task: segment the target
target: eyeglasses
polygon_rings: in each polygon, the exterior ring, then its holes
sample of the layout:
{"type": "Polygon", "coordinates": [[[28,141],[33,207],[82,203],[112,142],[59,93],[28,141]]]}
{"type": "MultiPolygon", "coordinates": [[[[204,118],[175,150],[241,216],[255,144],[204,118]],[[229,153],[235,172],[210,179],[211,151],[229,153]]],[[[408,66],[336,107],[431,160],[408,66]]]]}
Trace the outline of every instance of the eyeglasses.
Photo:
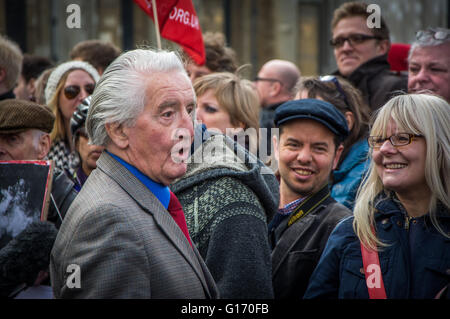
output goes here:
{"type": "MultiPolygon", "coordinates": [[[[77,97],[81,91],[81,87],[78,85],[71,85],[64,88],[64,94],[67,99],[71,100],[77,97]]],[[[91,96],[95,88],[95,84],[87,84],[84,86],[84,90],[91,96]]]]}
{"type": "Polygon", "coordinates": [[[385,138],[380,137],[382,136],[369,136],[368,141],[369,146],[372,148],[378,149],[379,148],[383,145],[386,140],[389,140],[390,142],[394,147],[401,146],[409,145],[414,139],[419,137],[423,137],[422,135],[418,135],[407,133],[397,133],[399,134],[391,135],[392,136],[385,138]]]}
{"type": "Polygon", "coordinates": [[[348,106],[351,104],[349,104],[344,91],[338,80],[335,76],[327,75],[325,76],[323,76],[319,77],[319,81],[324,82],[333,82],[336,88],[340,94],[346,105],[349,110],[351,110],[352,109],[348,106]]]}
{"type": "Polygon", "coordinates": [[[450,32],[446,29],[439,28],[433,29],[434,28],[430,28],[427,30],[422,30],[417,32],[416,35],[416,39],[419,40],[420,40],[425,37],[431,37],[435,39],[436,40],[445,40],[450,34],[450,32]]]}
{"type": "Polygon", "coordinates": [[[347,40],[352,47],[358,44],[360,44],[368,40],[372,39],[376,39],[380,40],[383,38],[379,36],[368,35],[362,34],[352,34],[347,37],[338,37],[335,39],[330,40],[330,45],[337,49],[338,48],[342,47],[344,44],[347,40]]]}
{"type": "Polygon", "coordinates": [[[259,77],[255,77],[254,80],[254,82],[261,81],[277,82],[279,82],[282,86],[283,84],[280,80],[272,78],[265,78],[259,77]]]}

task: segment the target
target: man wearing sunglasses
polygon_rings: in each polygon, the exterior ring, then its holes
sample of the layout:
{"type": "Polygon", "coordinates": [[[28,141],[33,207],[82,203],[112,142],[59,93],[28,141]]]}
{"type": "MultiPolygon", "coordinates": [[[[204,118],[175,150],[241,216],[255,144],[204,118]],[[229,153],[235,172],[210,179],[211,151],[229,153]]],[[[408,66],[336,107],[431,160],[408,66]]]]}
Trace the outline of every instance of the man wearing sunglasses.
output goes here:
{"type": "Polygon", "coordinates": [[[271,130],[274,126],[274,118],[275,110],[283,103],[294,98],[296,93],[294,89],[297,82],[300,77],[300,71],[294,63],[284,60],[275,59],[267,62],[260,69],[257,76],[254,81],[260,100],[261,105],[260,120],[260,128],[263,128],[267,130],[267,155],[271,155],[271,145],[272,137],[271,130]]]}
{"type": "Polygon", "coordinates": [[[416,41],[412,44],[409,57],[408,90],[411,93],[423,91],[430,91],[442,97],[450,103],[450,29],[440,28],[435,28],[417,32],[416,37],[416,41]]]}
{"type": "Polygon", "coordinates": [[[365,99],[372,111],[376,110],[387,102],[394,92],[399,90],[406,91],[407,87],[407,76],[395,74],[390,71],[390,66],[387,60],[387,54],[390,48],[389,30],[383,18],[381,16],[379,28],[369,28],[367,22],[372,12],[367,12],[367,4],[359,2],[345,3],[335,10],[332,22],[332,38],[329,42],[334,49],[334,53],[338,69],[334,74],[343,76],[362,92],[365,99]]]}

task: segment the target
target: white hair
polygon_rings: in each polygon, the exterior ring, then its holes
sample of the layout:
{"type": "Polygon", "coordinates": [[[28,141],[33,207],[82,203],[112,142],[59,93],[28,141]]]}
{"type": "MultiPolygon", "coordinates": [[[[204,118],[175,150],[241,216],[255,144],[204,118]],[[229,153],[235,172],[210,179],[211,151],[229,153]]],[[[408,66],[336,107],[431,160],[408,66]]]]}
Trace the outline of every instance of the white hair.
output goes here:
{"type": "MultiPolygon", "coordinates": [[[[436,215],[439,203],[449,210],[450,208],[450,106],[446,101],[439,97],[427,94],[408,94],[394,97],[385,104],[379,111],[372,128],[370,135],[387,137],[388,123],[392,120],[396,123],[397,127],[411,133],[424,136],[426,143],[425,176],[426,182],[432,193],[428,211],[432,222],[438,231],[445,236],[449,237],[439,225],[436,215]]],[[[374,249],[378,246],[387,246],[376,238],[371,229],[374,225],[375,205],[374,201],[379,193],[385,190],[381,180],[376,171],[375,165],[372,160],[369,170],[358,190],[354,211],[355,218],[353,225],[355,232],[361,241],[370,248],[374,249]]]]}
{"type": "Polygon", "coordinates": [[[149,80],[158,77],[158,73],[177,72],[183,73],[187,75],[180,58],[176,52],[160,51],[156,51],[148,49],[136,49],[122,54],[108,66],[98,82],[94,91],[86,120],[86,128],[91,144],[107,146],[110,140],[106,130],[106,124],[111,123],[116,123],[120,125],[133,126],[138,116],[142,112],[147,100],[147,84],[149,80]]]}
{"type": "MultiPolygon", "coordinates": [[[[443,39],[436,39],[430,34],[431,35],[426,34],[413,42],[409,51],[408,60],[408,62],[410,62],[413,52],[415,49],[423,47],[432,47],[439,46],[445,44],[449,44],[450,42],[450,36],[449,38],[448,34],[450,31],[449,29],[441,28],[435,28],[434,31],[447,33],[447,37],[443,39]]],[[[431,30],[427,30],[425,31],[421,31],[424,32],[428,32],[431,30]]]]}

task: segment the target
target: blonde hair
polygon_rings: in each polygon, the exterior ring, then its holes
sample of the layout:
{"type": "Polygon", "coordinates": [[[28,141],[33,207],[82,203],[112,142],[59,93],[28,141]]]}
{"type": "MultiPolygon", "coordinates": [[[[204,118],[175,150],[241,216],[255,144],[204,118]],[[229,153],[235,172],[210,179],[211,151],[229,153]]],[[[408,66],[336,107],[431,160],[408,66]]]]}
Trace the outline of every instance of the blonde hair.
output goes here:
{"type": "MultiPolygon", "coordinates": [[[[438,209],[438,203],[442,204],[446,209],[450,209],[450,106],[446,101],[439,97],[427,94],[408,94],[394,97],[385,104],[378,112],[372,127],[370,135],[375,135],[387,137],[387,130],[390,120],[394,121],[399,129],[406,132],[421,135],[425,138],[426,144],[425,176],[427,184],[432,193],[428,211],[432,222],[438,231],[446,237],[450,236],[443,231],[438,222],[436,214],[438,209]]],[[[380,192],[385,191],[381,180],[376,171],[375,165],[372,160],[368,173],[358,191],[355,204],[353,228],[359,239],[366,247],[374,249],[388,245],[380,241],[372,231],[375,226],[374,218],[376,204],[375,199],[380,192]]]]}
{"type": "Polygon", "coordinates": [[[254,128],[257,134],[256,141],[251,141],[251,143],[257,143],[259,126],[259,112],[260,106],[259,97],[251,81],[245,79],[241,79],[238,75],[227,72],[219,72],[206,75],[199,78],[194,81],[194,89],[197,97],[202,95],[207,91],[212,89],[219,105],[229,114],[230,118],[231,124],[238,128],[240,122],[244,124],[244,130],[250,128],[254,128]]]}
{"type": "Polygon", "coordinates": [[[52,131],[50,134],[51,140],[52,142],[59,139],[65,140],[67,139],[65,125],[63,115],[60,109],[59,104],[59,97],[64,87],[67,78],[70,72],[74,71],[74,69],[71,69],[62,76],[56,88],[55,92],[51,98],[48,102],[48,105],[51,109],[55,116],[55,123],[52,131]]]}

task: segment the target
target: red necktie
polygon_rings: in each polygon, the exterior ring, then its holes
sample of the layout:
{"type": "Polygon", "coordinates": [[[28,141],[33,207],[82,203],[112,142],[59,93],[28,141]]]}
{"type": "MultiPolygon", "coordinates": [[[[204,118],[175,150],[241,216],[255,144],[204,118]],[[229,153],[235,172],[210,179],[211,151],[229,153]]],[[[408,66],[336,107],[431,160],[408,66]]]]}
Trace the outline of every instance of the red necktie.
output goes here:
{"type": "Polygon", "coordinates": [[[167,209],[170,214],[182,231],[188,240],[192,248],[192,245],[187,226],[183,210],[181,205],[178,199],[172,191],[170,191],[170,201],[167,209]]]}

